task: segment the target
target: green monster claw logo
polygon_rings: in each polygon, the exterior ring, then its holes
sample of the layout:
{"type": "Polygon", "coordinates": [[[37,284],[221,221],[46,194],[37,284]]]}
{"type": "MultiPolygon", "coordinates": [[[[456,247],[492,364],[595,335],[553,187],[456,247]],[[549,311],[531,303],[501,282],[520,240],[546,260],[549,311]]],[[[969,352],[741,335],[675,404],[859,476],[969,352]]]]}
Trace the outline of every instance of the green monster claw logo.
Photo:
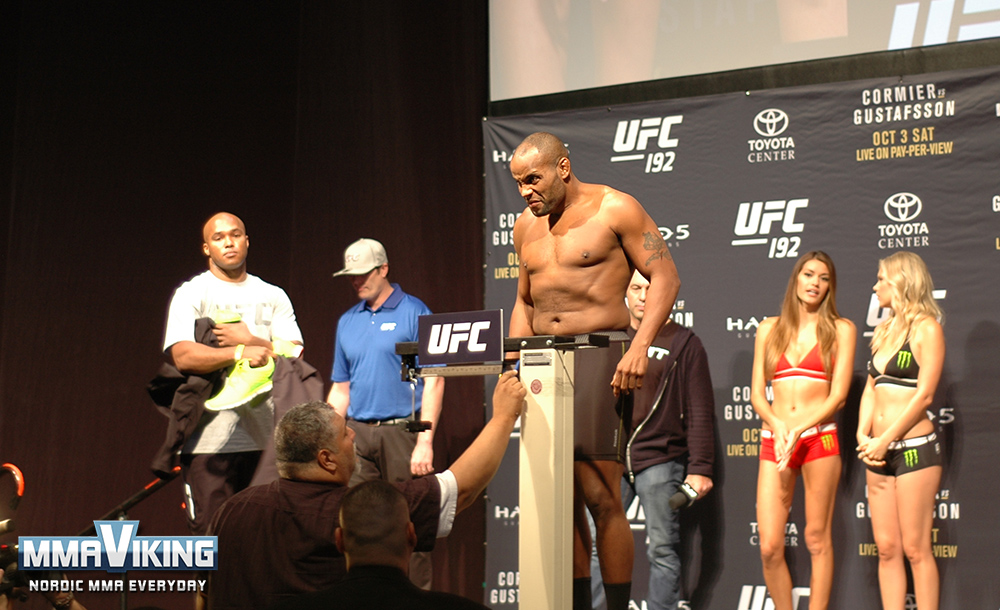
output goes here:
{"type": "Polygon", "coordinates": [[[897,366],[901,369],[905,369],[909,367],[913,359],[913,354],[909,351],[900,351],[897,355],[897,366]]]}
{"type": "Polygon", "coordinates": [[[918,463],[918,450],[914,448],[912,449],[908,449],[904,452],[904,456],[905,462],[906,467],[911,468],[915,467],[918,463]]]}
{"type": "Polygon", "coordinates": [[[821,441],[823,448],[827,451],[832,451],[833,447],[833,438],[831,434],[826,434],[821,437],[821,441]]]}

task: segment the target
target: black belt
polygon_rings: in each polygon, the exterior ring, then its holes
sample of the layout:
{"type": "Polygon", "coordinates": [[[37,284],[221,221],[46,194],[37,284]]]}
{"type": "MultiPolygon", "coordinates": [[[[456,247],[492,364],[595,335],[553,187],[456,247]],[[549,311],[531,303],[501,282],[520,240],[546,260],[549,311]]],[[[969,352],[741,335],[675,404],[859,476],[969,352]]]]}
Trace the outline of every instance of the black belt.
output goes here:
{"type": "MultiPolygon", "coordinates": [[[[350,421],[354,421],[372,426],[394,425],[403,424],[413,420],[409,417],[400,417],[398,418],[394,418],[379,420],[365,420],[353,419],[350,421]]],[[[419,412],[416,417],[419,421],[419,412]]]]}

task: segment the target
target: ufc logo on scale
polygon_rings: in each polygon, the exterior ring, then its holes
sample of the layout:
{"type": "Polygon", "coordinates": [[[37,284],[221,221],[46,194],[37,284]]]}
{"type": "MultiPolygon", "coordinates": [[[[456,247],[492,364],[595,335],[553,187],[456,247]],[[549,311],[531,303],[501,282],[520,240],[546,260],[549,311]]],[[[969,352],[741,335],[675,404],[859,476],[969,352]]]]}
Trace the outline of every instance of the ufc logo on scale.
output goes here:
{"type": "Polygon", "coordinates": [[[421,366],[446,364],[447,365],[498,362],[503,361],[503,331],[502,310],[494,310],[425,315],[418,318],[418,355],[421,366]]]}
{"type": "Polygon", "coordinates": [[[491,326],[491,321],[479,321],[472,323],[468,322],[437,324],[431,325],[429,342],[427,348],[428,354],[457,354],[462,342],[467,342],[467,351],[475,353],[485,352],[488,344],[480,341],[480,332],[488,330],[491,326]]]}

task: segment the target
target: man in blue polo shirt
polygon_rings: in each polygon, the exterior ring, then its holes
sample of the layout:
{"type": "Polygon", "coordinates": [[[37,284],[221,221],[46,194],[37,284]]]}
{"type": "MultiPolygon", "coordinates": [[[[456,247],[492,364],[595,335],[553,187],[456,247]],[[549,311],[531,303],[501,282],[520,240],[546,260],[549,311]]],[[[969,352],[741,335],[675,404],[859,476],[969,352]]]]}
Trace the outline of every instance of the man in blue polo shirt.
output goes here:
{"type": "MultiPolygon", "coordinates": [[[[344,252],[344,267],[333,276],[347,275],[361,301],[342,315],[337,326],[332,382],[328,401],[354,430],[359,467],[350,481],[351,486],[367,480],[380,479],[395,483],[433,473],[433,438],[441,408],[444,386],[443,378],[429,378],[417,382],[415,405],[417,419],[430,422],[431,429],[417,434],[407,431],[404,426],[411,418],[414,397],[411,385],[400,378],[401,358],[395,352],[396,342],[418,341],[418,316],[432,313],[420,299],[403,292],[399,285],[388,282],[388,261],[384,247],[377,240],[362,238],[350,245],[344,252]]],[[[411,561],[410,578],[418,586],[429,589],[431,582],[431,565],[429,553],[416,553],[411,561]]]]}

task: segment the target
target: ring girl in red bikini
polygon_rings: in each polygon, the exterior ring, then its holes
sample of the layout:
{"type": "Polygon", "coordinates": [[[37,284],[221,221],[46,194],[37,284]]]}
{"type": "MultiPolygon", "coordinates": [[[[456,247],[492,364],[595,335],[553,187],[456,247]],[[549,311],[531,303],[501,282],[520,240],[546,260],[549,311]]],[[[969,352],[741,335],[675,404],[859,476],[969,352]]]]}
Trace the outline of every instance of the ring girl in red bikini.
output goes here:
{"type": "Polygon", "coordinates": [[[891,310],[889,317],[876,327],[871,344],[872,356],[868,364],[869,377],[861,400],[857,436],[859,457],[865,464],[872,528],[879,555],[879,581],[883,609],[904,610],[907,587],[904,554],[911,567],[917,604],[920,610],[938,610],[940,579],[932,550],[932,530],[935,498],[942,474],[942,459],[934,425],[927,415],[943,369],[945,342],[940,319],[942,314],[932,296],[933,284],[925,264],[919,256],[910,252],[898,252],[880,261],[877,284],[873,288],[880,306],[891,310]]]}
{"type": "Polygon", "coordinates": [[[815,251],[803,255],[796,263],[788,283],[780,316],[767,318],[760,324],[756,336],[752,383],[752,404],[763,422],[757,492],[757,521],[764,577],[776,610],[792,610],[792,583],[785,557],[785,529],[797,479],[801,472],[805,494],[805,541],[811,556],[810,610],[822,610],[828,606],[833,576],[832,517],[841,464],[835,414],[845,403],[851,380],[856,337],[855,325],[838,314],[836,303],[836,274],[833,262],[825,252],[815,251]],[[767,402],[766,383],[771,382],[773,401],[767,402]]]}

